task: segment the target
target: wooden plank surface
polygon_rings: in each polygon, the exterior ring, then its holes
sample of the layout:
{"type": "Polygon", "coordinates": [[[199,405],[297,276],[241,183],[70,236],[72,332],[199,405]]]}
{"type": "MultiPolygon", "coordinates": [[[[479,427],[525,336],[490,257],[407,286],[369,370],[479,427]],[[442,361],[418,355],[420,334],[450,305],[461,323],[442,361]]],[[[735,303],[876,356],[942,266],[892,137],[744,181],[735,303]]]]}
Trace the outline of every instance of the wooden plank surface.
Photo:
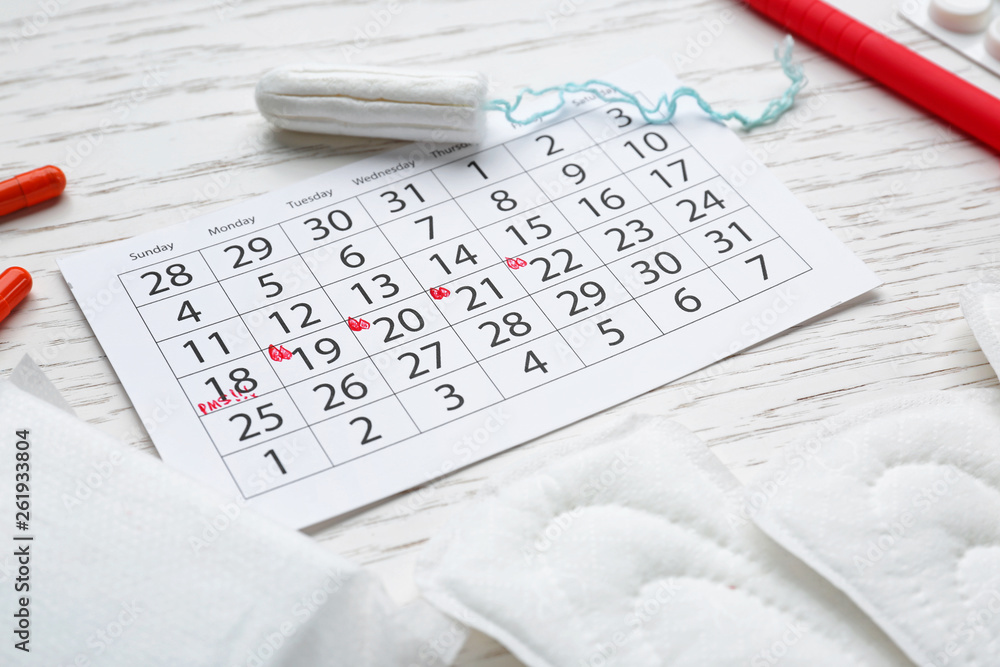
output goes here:
{"type": "MultiPolygon", "coordinates": [[[[70,184],[61,200],[0,222],[0,267],[17,264],[31,271],[37,282],[31,296],[0,328],[0,373],[13,366],[26,352],[37,360],[84,420],[155,456],[148,436],[56,267],[55,258],[175,223],[342,165],[396,143],[273,132],[254,109],[253,86],[264,70],[283,64],[306,61],[478,69],[490,75],[495,94],[507,96],[522,87],[585,79],[648,56],[660,57],[708,98],[722,105],[755,110],[786,85],[770,54],[783,32],[729,0],[448,0],[352,2],[321,0],[200,0],[108,2],[75,0],[6,0],[0,7],[0,166],[4,177],[49,163],[64,167],[70,184]]],[[[423,543],[463,506],[491,475],[618,412],[666,414],[697,432],[744,481],[810,423],[846,408],[901,393],[964,386],[992,386],[998,382],[961,316],[957,303],[958,288],[1000,269],[1000,202],[996,155],[819,53],[802,44],[797,52],[811,82],[796,108],[775,125],[744,135],[744,140],[793,192],[886,282],[867,296],[703,371],[547,437],[311,531],[326,548],[372,567],[399,602],[415,597],[412,568],[423,543]]],[[[1000,82],[899,19],[888,1],[838,0],[835,4],[997,95],[1000,82]]],[[[460,655],[460,666],[497,667],[521,664],[494,641],[476,634],[460,655]]],[[[753,335],[772,335],[760,326],[753,335]]]]}

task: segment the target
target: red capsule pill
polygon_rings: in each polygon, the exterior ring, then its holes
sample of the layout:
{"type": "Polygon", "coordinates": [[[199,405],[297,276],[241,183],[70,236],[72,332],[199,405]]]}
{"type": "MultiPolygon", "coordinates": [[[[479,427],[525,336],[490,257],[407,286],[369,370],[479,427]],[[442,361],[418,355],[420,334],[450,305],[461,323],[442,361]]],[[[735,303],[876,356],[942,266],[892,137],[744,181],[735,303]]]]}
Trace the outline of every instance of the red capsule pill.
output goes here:
{"type": "Polygon", "coordinates": [[[19,267],[12,267],[0,273],[0,320],[6,318],[10,313],[27,295],[30,291],[32,286],[32,278],[27,271],[19,267]]]}
{"type": "Polygon", "coordinates": [[[54,166],[45,166],[14,177],[5,181],[0,182],[0,216],[43,202],[58,196],[63,192],[66,184],[65,176],[61,170],[54,166]]]}

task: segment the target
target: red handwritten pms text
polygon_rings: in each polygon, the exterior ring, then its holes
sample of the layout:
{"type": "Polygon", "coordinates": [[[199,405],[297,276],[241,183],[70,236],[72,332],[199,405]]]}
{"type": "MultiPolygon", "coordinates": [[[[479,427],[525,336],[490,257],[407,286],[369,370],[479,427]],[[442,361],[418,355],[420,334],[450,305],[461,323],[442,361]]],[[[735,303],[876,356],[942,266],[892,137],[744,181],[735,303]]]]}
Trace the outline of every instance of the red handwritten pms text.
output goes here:
{"type": "Polygon", "coordinates": [[[198,404],[198,408],[203,414],[207,414],[213,411],[229,405],[252,399],[257,397],[256,393],[245,394],[236,390],[230,390],[230,395],[226,395],[220,396],[216,399],[202,404],[198,404]]]}

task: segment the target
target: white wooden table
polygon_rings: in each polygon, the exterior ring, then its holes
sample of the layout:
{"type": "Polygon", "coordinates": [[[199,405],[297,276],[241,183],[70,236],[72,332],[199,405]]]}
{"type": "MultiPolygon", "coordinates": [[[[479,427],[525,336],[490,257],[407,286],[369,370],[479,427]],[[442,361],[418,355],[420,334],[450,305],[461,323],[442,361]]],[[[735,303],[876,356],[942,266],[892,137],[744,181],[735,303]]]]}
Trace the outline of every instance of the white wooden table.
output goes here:
{"type": "MultiPolygon", "coordinates": [[[[197,0],[112,2],[92,0],[5,0],[0,7],[0,178],[50,163],[64,167],[70,183],[62,199],[0,222],[0,267],[17,264],[29,269],[37,282],[29,299],[0,328],[0,373],[28,353],[39,362],[81,416],[108,433],[155,455],[149,439],[56,267],[57,257],[169,225],[325,171],[394,144],[389,142],[271,132],[253,107],[253,85],[264,70],[299,60],[467,68],[488,72],[498,94],[507,96],[521,87],[586,79],[644,57],[660,56],[708,98],[726,107],[757,108],[787,84],[770,55],[783,32],[731,0],[398,0],[336,3],[329,0],[197,0]]],[[[476,493],[486,478],[613,413],[649,412],[668,415],[698,433],[742,480],[793,438],[796,428],[855,405],[904,392],[998,383],[959,312],[957,290],[1000,266],[1000,204],[997,156],[813,49],[800,44],[798,55],[811,81],[798,106],[775,125],[744,136],[745,141],[794,193],[885,281],[884,288],[709,369],[534,442],[310,532],[327,548],[372,567],[399,602],[416,596],[411,570],[423,543],[476,493]]],[[[889,0],[835,0],[835,4],[998,95],[1000,82],[896,17],[889,0]]],[[[496,667],[521,664],[494,641],[475,634],[458,659],[460,665],[496,667]]]]}

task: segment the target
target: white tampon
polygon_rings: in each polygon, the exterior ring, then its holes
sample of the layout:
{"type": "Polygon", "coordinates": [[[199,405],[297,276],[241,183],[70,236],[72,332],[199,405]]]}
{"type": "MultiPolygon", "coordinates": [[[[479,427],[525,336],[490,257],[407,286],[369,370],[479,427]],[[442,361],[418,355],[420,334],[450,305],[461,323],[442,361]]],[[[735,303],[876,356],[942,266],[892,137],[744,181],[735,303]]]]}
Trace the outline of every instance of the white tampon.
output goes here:
{"type": "Polygon", "coordinates": [[[291,65],[271,70],[263,76],[256,87],[256,103],[261,113],[277,127],[296,131],[439,142],[478,142],[482,138],[484,113],[482,106],[487,90],[487,81],[483,75],[473,72],[431,72],[372,67],[354,67],[331,65],[291,65]]]}

